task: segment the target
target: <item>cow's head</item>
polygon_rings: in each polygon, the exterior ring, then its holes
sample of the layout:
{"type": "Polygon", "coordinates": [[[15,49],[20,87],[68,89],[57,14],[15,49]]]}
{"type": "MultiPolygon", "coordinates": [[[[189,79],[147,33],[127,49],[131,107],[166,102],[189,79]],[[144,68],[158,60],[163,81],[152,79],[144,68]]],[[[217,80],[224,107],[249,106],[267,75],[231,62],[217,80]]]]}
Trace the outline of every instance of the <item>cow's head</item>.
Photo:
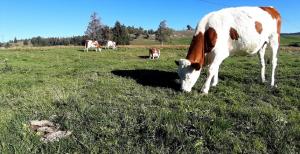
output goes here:
{"type": "Polygon", "coordinates": [[[188,92],[190,92],[192,88],[195,84],[200,75],[201,71],[201,68],[199,63],[190,63],[192,62],[186,59],[180,59],[179,61],[175,61],[175,62],[178,66],[178,71],[177,71],[180,78],[181,88],[181,90],[188,92]]]}
{"type": "Polygon", "coordinates": [[[186,59],[180,59],[179,61],[175,61],[178,66],[178,74],[180,78],[181,84],[181,88],[183,91],[190,92],[192,88],[195,84],[200,75],[202,67],[204,66],[205,62],[205,54],[211,52],[215,45],[216,44],[217,34],[214,28],[210,27],[204,33],[200,31],[195,34],[190,45],[186,59]]]}

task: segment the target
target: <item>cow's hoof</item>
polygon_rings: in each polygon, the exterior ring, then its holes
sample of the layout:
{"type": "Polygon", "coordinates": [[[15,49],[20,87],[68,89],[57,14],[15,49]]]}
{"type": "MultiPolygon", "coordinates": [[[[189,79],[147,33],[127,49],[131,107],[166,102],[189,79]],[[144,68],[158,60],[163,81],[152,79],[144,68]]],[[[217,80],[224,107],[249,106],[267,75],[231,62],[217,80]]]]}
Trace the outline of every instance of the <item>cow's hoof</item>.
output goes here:
{"type": "Polygon", "coordinates": [[[215,87],[216,87],[218,83],[214,83],[210,86],[215,87]]]}
{"type": "Polygon", "coordinates": [[[204,88],[200,91],[203,93],[208,94],[209,89],[204,89],[204,88]]]}
{"type": "Polygon", "coordinates": [[[199,95],[202,96],[207,96],[209,94],[207,93],[203,92],[199,95]]]}
{"type": "Polygon", "coordinates": [[[275,85],[271,85],[272,88],[277,88],[278,86],[276,83],[275,85]]]}

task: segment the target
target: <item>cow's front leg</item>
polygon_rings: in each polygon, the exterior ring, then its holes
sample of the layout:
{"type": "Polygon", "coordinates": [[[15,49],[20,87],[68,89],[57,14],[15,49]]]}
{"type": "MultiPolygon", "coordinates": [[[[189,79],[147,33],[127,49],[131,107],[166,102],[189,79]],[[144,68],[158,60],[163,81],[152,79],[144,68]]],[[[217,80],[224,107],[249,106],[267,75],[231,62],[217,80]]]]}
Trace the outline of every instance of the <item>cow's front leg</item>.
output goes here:
{"type": "Polygon", "coordinates": [[[219,66],[215,64],[213,64],[209,67],[208,76],[204,85],[202,88],[202,93],[207,94],[210,88],[210,84],[212,79],[216,74],[218,71],[219,66]]]}
{"type": "Polygon", "coordinates": [[[227,51],[221,50],[221,51],[222,52],[218,52],[216,51],[220,51],[220,50],[215,51],[216,55],[213,60],[210,66],[209,65],[208,76],[204,85],[202,88],[202,92],[205,94],[207,94],[209,90],[211,81],[214,76],[214,79],[213,86],[217,85],[218,81],[218,75],[219,67],[223,60],[229,56],[229,51],[227,51]]]}
{"type": "Polygon", "coordinates": [[[218,83],[218,72],[220,71],[217,70],[213,78],[213,81],[212,86],[215,87],[218,83]]]}

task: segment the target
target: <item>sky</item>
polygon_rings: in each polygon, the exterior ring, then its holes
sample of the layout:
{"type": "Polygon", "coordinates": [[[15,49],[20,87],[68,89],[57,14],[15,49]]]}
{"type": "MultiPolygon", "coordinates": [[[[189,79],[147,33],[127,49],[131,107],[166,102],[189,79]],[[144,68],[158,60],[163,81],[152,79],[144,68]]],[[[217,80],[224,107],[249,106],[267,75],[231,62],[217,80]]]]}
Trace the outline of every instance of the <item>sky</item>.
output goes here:
{"type": "Polygon", "coordinates": [[[142,27],[146,29],[157,29],[161,20],[166,20],[168,27],[178,30],[185,29],[188,24],[194,27],[199,20],[207,13],[227,7],[244,6],[274,6],[281,14],[283,22],[282,25],[282,32],[287,33],[300,32],[300,14],[298,9],[300,9],[300,0],[150,0],[75,0],[1,0],[0,7],[0,42],[4,42],[15,39],[24,39],[37,36],[48,37],[68,37],[72,36],[83,35],[86,29],[92,13],[96,12],[100,18],[103,24],[113,27],[116,21],[120,21],[124,25],[129,26],[142,27]]]}

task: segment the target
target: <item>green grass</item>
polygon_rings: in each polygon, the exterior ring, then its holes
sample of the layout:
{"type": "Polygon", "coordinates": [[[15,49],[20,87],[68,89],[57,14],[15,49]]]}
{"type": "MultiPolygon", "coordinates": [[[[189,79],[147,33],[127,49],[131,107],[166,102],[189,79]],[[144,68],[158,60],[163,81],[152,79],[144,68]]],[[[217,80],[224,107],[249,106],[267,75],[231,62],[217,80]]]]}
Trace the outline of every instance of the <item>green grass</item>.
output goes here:
{"type": "Polygon", "coordinates": [[[141,39],[135,39],[129,43],[132,45],[155,45],[159,44],[159,42],[155,40],[149,39],[145,39],[139,38],[141,39]]]}
{"type": "MultiPolygon", "coordinates": [[[[163,49],[160,60],[150,60],[145,58],[148,54],[148,49],[131,49],[105,50],[101,53],[92,52],[84,53],[76,48],[56,49],[38,49],[0,50],[0,57],[0,148],[1,153],[117,153],[196,153],[294,153],[299,152],[300,126],[299,102],[300,98],[300,52],[280,52],[276,80],[278,87],[273,89],[267,84],[260,83],[260,67],[257,56],[233,56],[225,60],[220,69],[220,82],[218,86],[212,88],[207,96],[200,95],[200,90],[206,76],[206,70],[201,76],[190,94],[178,91],[176,68],[174,61],[186,55],[186,50],[163,49]],[[45,144],[39,141],[39,137],[28,129],[28,121],[40,119],[50,119],[60,124],[62,129],[74,131],[71,136],[58,142],[45,144]]],[[[267,65],[267,79],[270,80],[270,65],[267,65]]]]}
{"type": "Polygon", "coordinates": [[[281,36],[281,45],[286,46],[294,44],[298,44],[299,47],[300,45],[300,36],[281,36]]]}
{"type": "Polygon", "coordinates": [[[184,38],[179,38],[173,39],[169,42],[166,44],[176,45],[180,44],[181,45],[190,45],[191,41],[192,41],[192,37],[182,37],[184,38]]]}

